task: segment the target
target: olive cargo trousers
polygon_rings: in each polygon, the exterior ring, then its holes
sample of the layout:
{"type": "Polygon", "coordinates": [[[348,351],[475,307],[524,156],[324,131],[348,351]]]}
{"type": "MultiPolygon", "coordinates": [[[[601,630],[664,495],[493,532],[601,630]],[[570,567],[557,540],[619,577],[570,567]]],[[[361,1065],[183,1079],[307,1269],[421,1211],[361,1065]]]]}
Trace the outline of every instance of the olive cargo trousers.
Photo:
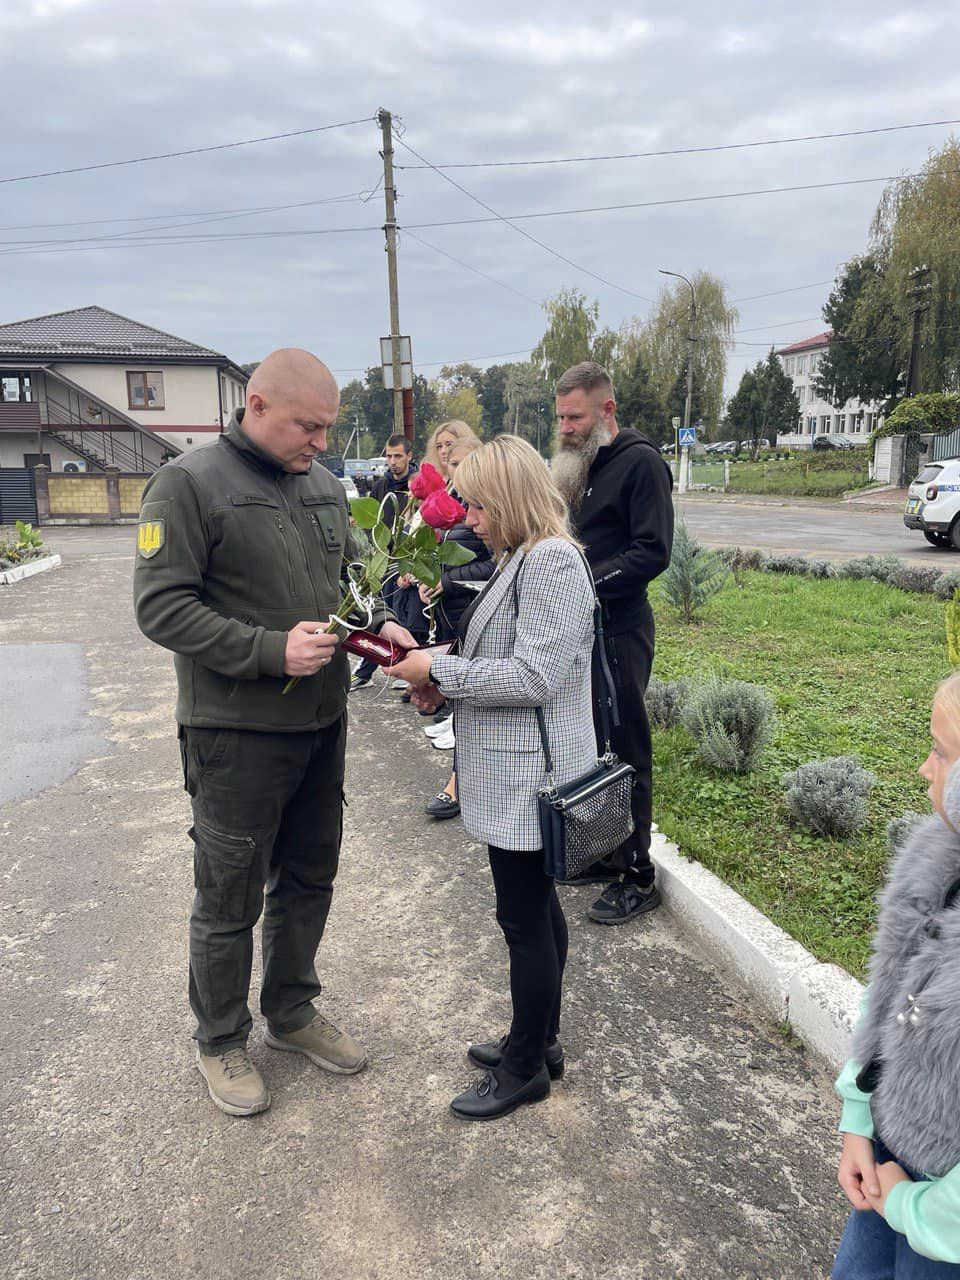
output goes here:
{"type": "Polygon", "coordinates": [[[314,963],[330,906],[341,841],[346,716],[324,729],[311,732],[274,733],[181,726],[180,741],[186,789],[192,798],[195,896],[190,923],[190,1004],[198,1023],[194,1035],[203,1054],[217,1054],[246,1042],[252,1023],[248,1000],[253,953],[253,928],[262,913],[263,976],[260,1007],[272,1030],[281,1034],[306,1026],[314,1016],[312,1001],[321,991],[314,963]]]}

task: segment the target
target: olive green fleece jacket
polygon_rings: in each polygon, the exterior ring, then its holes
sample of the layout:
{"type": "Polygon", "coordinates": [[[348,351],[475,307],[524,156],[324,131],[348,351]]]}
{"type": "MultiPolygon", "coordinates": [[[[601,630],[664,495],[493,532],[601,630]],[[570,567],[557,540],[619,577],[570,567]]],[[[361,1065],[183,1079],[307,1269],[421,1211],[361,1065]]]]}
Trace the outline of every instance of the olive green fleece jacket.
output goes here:
{"type": "MultiPolygon", "coordinates": [[[[283,696],[286,634],[298,621],[326,621],[341,602],[344,558],[353,546],[343,485],[317,462],[304,474],[289,473],[242,431],[243,409],[236,411],[226,433],[215,442],[165,464],[151,478],[143,492],[134,580],[134,602],[138,626],[148,638],[174,652],[178,683],[177,720],[187,726],[297,732],[324,728],[345,712],[349,675],[347,656],[339,651],[333,662],[283,696]]],[[[375,630],[393,616],[379,602],[372,624],[375,630]]]]}

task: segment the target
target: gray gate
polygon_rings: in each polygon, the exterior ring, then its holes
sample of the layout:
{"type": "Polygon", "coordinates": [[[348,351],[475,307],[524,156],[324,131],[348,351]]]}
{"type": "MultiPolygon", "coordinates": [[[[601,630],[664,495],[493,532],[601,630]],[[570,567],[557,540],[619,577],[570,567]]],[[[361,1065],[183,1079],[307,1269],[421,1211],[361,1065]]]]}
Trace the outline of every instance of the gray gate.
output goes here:
{"type": "Polygon", "coordinates": [[[35,524],[38,520],[38,514],[35,491],[35,480],[33,470],[26,468],[0,468],[0,525],[14,523],[17,519],[35,524]]]}
{"type": "Polygon", "coordinates": [[[931,445],[929,461],[939,461],[960,456],[960,428],[948,434],[937,436],[932,440],[931,445]]]}

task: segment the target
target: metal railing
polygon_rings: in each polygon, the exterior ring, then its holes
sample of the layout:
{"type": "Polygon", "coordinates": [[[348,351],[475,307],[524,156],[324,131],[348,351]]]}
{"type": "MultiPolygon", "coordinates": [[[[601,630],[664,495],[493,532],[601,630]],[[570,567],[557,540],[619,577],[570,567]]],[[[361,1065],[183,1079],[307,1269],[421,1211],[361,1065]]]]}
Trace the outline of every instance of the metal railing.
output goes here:
{"type": "Polygon", "coordinates": [[[141,437],[129,427],[134,439],[134,448],[116,438],[117,432],[100,430],[87,424],[80,418],[48,396],[47,405],[48,427],[53,426],[52,434],[84,458],[101,467],[118,467],[122,470],[141,473],[154,473],[158,468],[158,464],[146,456],[141,437]]]}

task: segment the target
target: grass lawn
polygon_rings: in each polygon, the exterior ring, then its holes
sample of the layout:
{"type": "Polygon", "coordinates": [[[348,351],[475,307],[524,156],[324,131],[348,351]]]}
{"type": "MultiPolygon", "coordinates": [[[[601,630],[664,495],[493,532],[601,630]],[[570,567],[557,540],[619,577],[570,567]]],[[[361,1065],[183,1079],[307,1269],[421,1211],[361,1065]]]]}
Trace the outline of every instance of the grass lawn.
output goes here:
{"type": "Polygon", "coordinates": [[[929,813],[926,786],[915,771],[929,751],[928,724],[931,697],[937,681],[948,672],[942,602],[867,581],[824,581],[772,574],[746,573],[739,589],[731,579],[707,607],[701,623],[685,626],[653,587],[657,640],[654,674],[664,680],[713,672],[762,684],[776,700],[777,729],[755,772],[744,777],[715,772],[700,762],[685,730],[654,730],[655,821],[685,854],[702,862],[818,956],[862,976],[875,916],[874,899],[887,863],[886,821],[909,810],[929,813]],[[847,840],[826,840],[792,828],[782,799],[781,773],[811,759],[852,753],[877,774],[868,829],[847,840]]]}
{"type": "Polygon", "coordinates": [[[839,497],[843,492],[868,484],[868,450],[864,449],[840,454],[834,452],[810,453],[806,456],[765,462],[731,462],[729,492],[805,496],[839,497]]]}

